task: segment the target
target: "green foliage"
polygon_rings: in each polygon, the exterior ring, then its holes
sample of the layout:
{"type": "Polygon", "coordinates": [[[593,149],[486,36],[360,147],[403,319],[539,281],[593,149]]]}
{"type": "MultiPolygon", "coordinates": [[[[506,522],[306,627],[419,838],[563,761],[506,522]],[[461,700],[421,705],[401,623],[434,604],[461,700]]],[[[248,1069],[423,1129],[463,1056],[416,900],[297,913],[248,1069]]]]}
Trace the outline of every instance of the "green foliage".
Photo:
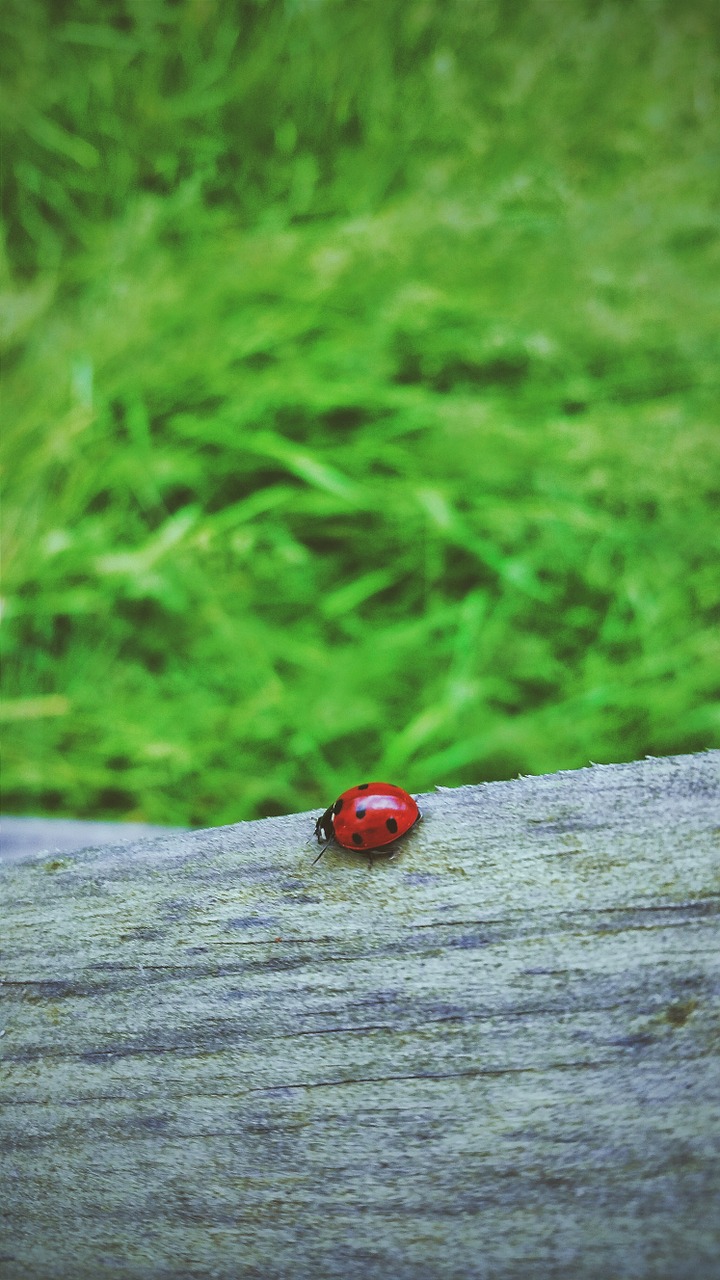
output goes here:
{"type": "Polygon", "coordinates": [[[202,824],[320,805],[361,776],[388,777],[414,789],[706,747],[720,738],[717,537],[720,466],[717,420],[719,222],[712,155],[717,142],[717,52],[710,4],[508,3],[219,3],[116,0],[99,11],[89,0],[5,5],[5,93],[14,112],[5,145],[5,509],[5,807],[202,824]]]}

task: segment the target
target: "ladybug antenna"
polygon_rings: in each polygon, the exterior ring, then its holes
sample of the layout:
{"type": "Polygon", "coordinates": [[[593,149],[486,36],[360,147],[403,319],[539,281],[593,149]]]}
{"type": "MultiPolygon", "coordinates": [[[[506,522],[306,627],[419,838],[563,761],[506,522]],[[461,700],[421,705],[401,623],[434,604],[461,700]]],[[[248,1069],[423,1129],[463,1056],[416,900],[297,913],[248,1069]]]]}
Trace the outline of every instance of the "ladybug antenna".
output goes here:
{"type": "Polygon", "coordinates": [[[325,843],[317,856],[311,862],[311,867],[314,867],[315,863],[319,863],[320,859],[323,855],[329,844],[331,844],[332,836],[328,838],[330,839],[325,841],[325,843]]]}

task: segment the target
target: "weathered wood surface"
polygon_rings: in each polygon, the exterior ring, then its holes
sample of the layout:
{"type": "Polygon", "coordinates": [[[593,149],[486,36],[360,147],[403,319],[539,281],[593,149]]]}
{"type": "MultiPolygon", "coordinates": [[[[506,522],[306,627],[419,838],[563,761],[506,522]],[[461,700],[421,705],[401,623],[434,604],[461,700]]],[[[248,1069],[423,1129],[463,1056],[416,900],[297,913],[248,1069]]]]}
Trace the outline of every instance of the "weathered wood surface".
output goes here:
{"type": "Polygon", "coordinates": [[[58,1277],[386,1278],[397,1280],[486,1280],[562,1278],[704,1280],[720,1275],[720,1069],[718,1061],[720,752],[441,791],[423,798],[424,820],[389,861],[332,850],[312,868],[307,814],[53,858],[37,858],[2,869],[3,1145],[1,1273],[6,1280],[58,1277]]]}
{"type": "Polygon", "coordinates": [[[174,833],[185,828],[171,828],[141,823],[119,823],[66,819],[48,819],[29,817],[0,816],[0,864],[17,861],[39,852],[47,854],[77,852],[90,847],[122,843],[147,837],[155,838],[161,835],[174,833]]]}

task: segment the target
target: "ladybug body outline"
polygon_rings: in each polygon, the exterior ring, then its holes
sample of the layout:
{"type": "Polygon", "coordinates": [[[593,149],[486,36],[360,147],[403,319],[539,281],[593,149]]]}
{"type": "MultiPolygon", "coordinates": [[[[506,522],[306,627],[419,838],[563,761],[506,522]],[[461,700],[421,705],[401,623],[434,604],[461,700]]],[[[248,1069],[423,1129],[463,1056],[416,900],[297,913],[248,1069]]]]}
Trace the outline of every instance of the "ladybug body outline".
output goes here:
{"type": "Polygon", "coordinates": [[[407,832],[423,817],[414,799],[401,788],[381,781],[361,784],[344,791],[315,823],[315,835],[322,848],[315,861],[319,860],[328,844],[333,840],[342,847],[357,852],[371,853],[384,850],[407,832]]]}

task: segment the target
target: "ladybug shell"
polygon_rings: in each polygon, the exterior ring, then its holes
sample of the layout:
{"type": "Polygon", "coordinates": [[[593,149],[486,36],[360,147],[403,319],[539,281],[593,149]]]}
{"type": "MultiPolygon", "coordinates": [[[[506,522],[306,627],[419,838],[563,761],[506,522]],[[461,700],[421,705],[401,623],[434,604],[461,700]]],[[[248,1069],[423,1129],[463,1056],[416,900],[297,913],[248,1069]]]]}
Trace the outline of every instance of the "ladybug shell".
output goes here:
{"type": "Polygon", "coordinates": [[[353,787],[343,793],[318,823],[318,839],[321,827],[327,832],[330,826],[337,842],[343,847],[354,850],[372,850],[388,845],[404,834],[417,822],[421,815],[415,800],[401,788],[388,783],[374,782],[353,787]]]}

